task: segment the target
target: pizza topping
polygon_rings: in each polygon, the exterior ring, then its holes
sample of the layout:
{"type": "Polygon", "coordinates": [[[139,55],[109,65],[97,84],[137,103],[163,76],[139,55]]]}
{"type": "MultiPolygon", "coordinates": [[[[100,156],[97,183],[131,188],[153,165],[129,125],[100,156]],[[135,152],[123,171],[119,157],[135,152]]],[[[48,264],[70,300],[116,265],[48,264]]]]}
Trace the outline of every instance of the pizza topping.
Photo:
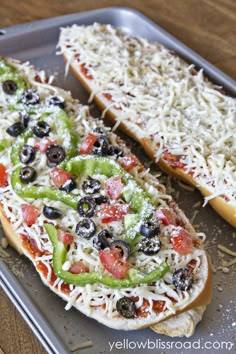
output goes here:
{"type": "Polygon", "coordinates": [[[181,227],[177,227],[173,229],[171,233],[171,240],[173,247],[174,250],[181,255],[185,255],[190,254],[193,252],[193,241],[191,236],[186,230],[181,227]]]}
{"type": "Polygon", "coordinates": [[[133,155],[128,155],[130,156],[125,156],[120,159],[119,160],[120,165],[127,171],[129,172],[130,170],[136,166],[138,162],[137,158],[133,155]]]}
{"type": "Polygon", "coordinates": [[[66,108],[65,107],[65,101],[63,97],[61,96],[49,96],[51,97],[47,97],[46,102],[46,104],[54,106],[57,106],[61,108],[62,109],[66,108]]]}
{"type": "Polygon", "coordinates": [[[135,302],[130,298],[125,296],[126,297],[121,298],[117,301],[116,306],[117,312],[125,318],[132,319],[130,318],[135,318],[137,309],[136,308],[135,302]]]}
{"type": "Polygon", "coordinates": [[[128,213],[131,208],[131,206],[126,204],[115,204],[111,205],[107,204],[101,204],[100,215],[102,224],[103,223],[110,223],[110,222],[122,220],[125,214],[126,215],[128,213]]]}
{"type": "Polygon", "coordinates": [[[105,135],[101,135],[101,136],[96,137],[96,140],[93,146],[93,147],[92,151],[94,155],[105,156],[109,155],[108,154],[109,148],[108,140],[106,136],[105,135]]]}
{"type": "Polygon", "coordinates": [[[31,204],[22,204],[21,207],[22,214],[23,220],[28,226],[30,226],[36,223],[37,219],[37,218],[39,215],[39,209],[33,205],[31,204]]]}
{"type": "Polygon", "coordinates": [[[159,238],[160,237],[154,236],[156,237],[148,238],[142,238],[142,239],[139,244],[139,248],[145,255],[149,255],[149,256],[157,254],[160,251],[161,247],[161,242],[159,238]]]}
{"type": "Polygon", "coordinates": [[[13,95],[16,91],[18,87],[16,82],[12,80],[7,80],[2,83],[2,88],[5,93],[9,95],[13,95]]]}
{"type": "Polygon", "coordinates": [[[108,154],[112,156],[115,156],[117,158],[122,157],[124,153],[123,154],[123,149],[118,146],[114,145],[110,145],[109,147],[108,154]]]}
{"type": "Polygon", "coordinates": [[[58,167],[54,167],[50,172],[50,177],[57,188],[58,188],[62,187],[65,183],[71,180],[72,180],[72,175],[62,169],[58,167]]]}
{"type": "Polygon", "coordinates": [[[77,187],[76,183],[74,179],[70,179],[68,180],[59,188],[61,191],[65,191],[67,193],[71,192],[73,190],[77,187]]]}
{"type": "Polygon", "coordinates": [[[33,128],[34,135],[40,138],[42,138],[49,135],[50,130],[50,126],[44,121],[38,121],[33,128]]]}
{"type": "Polygon", "coordinates": [[[27,128],[28,126],[29,120],[30,122],[30,117],[26,111],[21,111],[19,114],[20,119],[22,124],[24,128],[27,128]]]}
{"type": "Polygon", "coordinates": [[[121,180],[121,177],[119,176],[115,176],[110,178],[105,182],[105,186],[106,192],[110,199],[114,200],[118,200],[121,196],[124,186],[121,180]]]}
{"type": "Polygon", "coordinates": [[[8,127],[6,131],[10,136],[15,137],[19,136],[24,130],[24,127],[21,122],[17,122],[8,127]]]}
{"type": "Polygon", "coordinates": [[[175,224],[175,217],[172,211],[171,210],[165,209],[158,209],[160,210],[156,210],[155,215],[156,219],[164,225],[166,226],[171,224],[175,224]]]}
{"type": "Polygon", "coordinates": [[[52,220],[57,219],[58,219],[62,218],[62,214],[61,211],[53,207],[50,207],[45,205],[43,209],[43,213],[45,217],[52,220]]]}
{"type": "Polygon", "coordinates": [[[130,267],[130,265],[129,261],[125,260],[122,254],[122,250],[119,248],[113,248],[115,249],[103,250],[99,251],[99,257],[101,262],[107,271],[112,274],[115,278],[122,279],[124,279],[126,276],[130,267]]]}
{"type": "Polygon", "coordinates": [[[178,268],[174,273],[172,277],[172,281],[174,285],[177,290],[185,291],[190,290],[192,286],[194,281],[192,273],[188,268],[178,268]]]}
{"type": "Polygon", "coordinates": [[[140,234],[145,237],[150,238],[151,238],[158,235],[160,232],[160,226],[158,222],[148,221],[146,221],[142,223],[140,227],[140,234]]]}
{"type": "Polygon", "coordinates": [[[76,234],[81,237],[86,239],[90,239],[91,237],[95,235],[96,231],[96,226],[93,220],[89,218],[83,218],[76,226],[76,234]]]}
{"type": "Polygon", "coordinates": [[[116,249],[116,248],[121,249],[122,253],[123,259],[126,260],[128,259],[131,253],[131,249],[128,243],[122,240],[117,240],[113,241],[110,245],[110,248],[111,250],[116,249]]]}
{"type": "Polygon", "coordinates": [[[28,166],[21,168],[19,175],[21,182],[25,184],[27,183],[34,182],[37,177],[37,173],[36,170],[32,167],[28,166]]]}
{"type": "Polygon", "coordinates": [[[66,156],[65,149],[60,145],[57,144],[53,144],[49,146],[48,147],[46,151],[46,155],[48,162],[48,164],[51,166],[49,167],[54,167],[64,160],[66,156]]]}
{"type": "Polygon", "coordinates": [[[52,145],[56,143],[56,141],[48,138],[47,137],[43,137],[39,142],[35,144],[35,148],[40,150],[41,153],[45,153],[47,149],[50,145],[52,145]]]}
{"type": "Polygon", "coordinates": [[[124,261],[121,250],[117,248],[113,250],[103,250],[99,251],[99,258],[101,263],[108,272],[112,274],[112,276],[106,274],[102,275],[98,272],[94,271],[87,274],[77,274],[73,275],[69,272],[62,269],[65,258],[67,254],[67,250],[65,246],[58,238],[57,230],[53,224],[43,224],[54,247],[53,258],[53,265],[54,271],[58,278],[62,279],[67,283],[82,286],[89,284],[100,283],[112,288],[127,288],[137,284],[151,283],[161,278],[169,271],[170,267],[164,262],[159,265],[152,271],[141,276],[135,272],[127,277],[126,276],[130,267],[130,263],[128,261],[124,261]]]}
{"type": "Polygon", "coordinates": [[[73,235],[71,235],[71,234],[60,229],[59,231],[58,229],[58,240],[64,243],[64,244],[71,245],[73,243],[74,239],[73,235]]]}
{"type": "Polygon", "coordinates": [[[98,192],[100,190],[101,186],[101,185],[100,181],[89,176],[83,183],[82,185],[82,189],[83,189],[85,193],[89,194],[93,194],[98,192]]]}
{"type": "Polygon", "coordinates": [[[90,272],[89,271],[88,269],[82,261],[78,261],[74,263],[73,263],[69,270],[70,273],[74,274],[78,274],[90,272]]]}
{"type": "Polygon", "coordinates": [[[20,152],[20,159],[22,163],[27,164],[28,164],[34,161],[36,154],[36,152],[33,146],[26,144],[24,144],[20,152]]]}
{"type": "Polygon", "coordinates": [[[100,196],[95,196],[94,199],[96,204],[98,205],[105,204],[103,203],[109,204],[109,202],[108,197],[103,195],[98,195],[100,196]]]}
{"type": "Polygon", "coordinates": [[[93,198],[88,196],[87,196],[80,199],[77,206],[77,210],[80,216],[90,217],[94,215],[96,207],[96,204],[93,198]]]}
{"type": "Polygon", "coordinates": [[[110,232],[106,229],[102,229],[93,239],[93,246],[98,250],[102,250],[106,248],[109,248],[110,246],[109,242],[108,242],[107,238],[111,238],[112,236],[110,232]]]}
{"type": "Polygon", "coordinates": [[[6,167],[1,163],[0,164],[0,187],[4,187],[7,183],[7,181],[8,175],[6,171],[6,167]]]}
{"type": "Polygon", "coordinates": [[[33,89],[28,89],[23,92],[21,98],[22,103],[28,105],[35,105],[39,103],[40,101],[40,99],[38,91],[33,89]]]}
{"type": "Polygon", "coordinates": [[[80,147],[80,153],[83,154],[88,154],[92,151],[94,144],[95,143],[97,139],[96,135],[95,135],[91,133],[89,133],[86,137],[82,143],[80,147]]]}

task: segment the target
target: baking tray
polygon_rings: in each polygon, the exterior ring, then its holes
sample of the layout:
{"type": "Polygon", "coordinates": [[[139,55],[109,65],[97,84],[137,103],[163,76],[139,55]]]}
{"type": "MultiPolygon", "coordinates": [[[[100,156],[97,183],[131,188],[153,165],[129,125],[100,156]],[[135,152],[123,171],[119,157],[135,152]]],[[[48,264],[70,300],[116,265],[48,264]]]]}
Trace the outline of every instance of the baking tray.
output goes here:
{"type": "MultiPolygon", "coordinates": [[[[108,328],[85,316],[73,308],[68,311],[64,310],[65,303],[42,284],[30,261],[18,255],[12,248],[8,247],[5,251],[0,248],[0,271],[2,287],[12,300],[48,352],[59,353],[70,353],[78,344],[92,342],[92,347],[79,350],[81,354],[116,353],[133,353],[144,354],[152,350],[158,353],[164,352],[169,354],[194,352],[199,353],[227,353],[235,351],[235,300],[236,294],[235,283],[235,268],[226,274],[219,270],[213,275],[214,283],[214,290],[213,299],[195,333],[190,339],[183,338],[173,339],[165,336],[159,335],[148,329],[135,331],[116,331],[108,328]]],[[[55,75],[55,84],[71,91],[74,97],[78,97],[82,103],[87,103],[88,95],[71,74],[64,76],[64,63],[62,57],[55,55],[60,26],[71,25],[75,23],[88,25],[94,22],[109,23],[114,26],[122,28],[125,32],[145,37],[153,41],[159,41],[169,48],[176,51],[181,57],[191,63],[195,63],[198,68],[203,67],[206,75],[215,83],[223,86],[230,94],[235,95],[236,91],[236,82],[137,11],[129,8],[108,8],[64,16],[25,24],[8,28],[2,29],[4,35],[0,36],[0,54],[23,60],[28,60],[38,68],[55,75]]],[[[199,192],[185,189],[180,183],[168,177],[162,176],[176,200],[190,219],[194,217],[194,223],[198,229],[207,234],[206,246],[212,258],[216,268],[222,264],[222,260],[217,249],[218,243],[233,249],[235,245],[235,230],[217,215],[209,205],[204,208],[194,207],[202,203],[202,198],[199,192]]],[[[135,146],[135,151],[144,163],[149,163],[141,147],[135,146]]],[[[93,109],[94,115],[100,115],[99,110],[93,109]]],[[[130,139],[126,138],[127,143],[133,145],[130,139]]],[[[230,256],[225,256],[225,260],[230,260],[230,256]]]]}

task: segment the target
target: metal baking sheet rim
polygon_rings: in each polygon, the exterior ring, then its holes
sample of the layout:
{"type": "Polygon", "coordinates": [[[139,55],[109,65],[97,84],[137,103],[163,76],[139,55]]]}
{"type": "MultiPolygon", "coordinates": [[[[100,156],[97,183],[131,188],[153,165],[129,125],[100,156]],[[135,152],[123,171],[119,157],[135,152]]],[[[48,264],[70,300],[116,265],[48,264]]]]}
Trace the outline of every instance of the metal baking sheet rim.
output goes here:
{"type": "Polygon", "coordinates": [[[0,286],[16,307],[23,318],[32,330],[35,335],[39,340],[47,352],[49,354],[67,354],[68,352],[61,340],[57,336],[53,331],[48,323],[47,323],[34,303],[18,282],[14,275],[11,272],[4,262],[0,259],[0,286]]]}
{"type": "MultiPolygon", "coordinates": [[[[194,63],[199,67],[203,67],[208,75],[217,83],[222,85],[234,95],[236,92],[236,82],[231,78],[215,67],[157,25],[142,14],[136,10],[123,7],[119,8],[108,8],[57,17],[52,19],[42,20],[3,29],[6,34],[0,37],[0,43],[11,38],[21,37],[25,34],[39,31],[43,27],[53,28],[57,26],[63,25],[67,22],[80,20],[81,21],[90,21],[91,17],[110,16],[128,16],[138,17],[138,19],[151,26],[163,36],[169,45],[173,49],[181,56],[189,61],[194,63]]],[[[28,294],[22,289],[20,284],[12,274],[10,270],[0,261],[0,273],[2,273],[5,280],[3,287],[22,314],[36,335],[44,346],[46,350],[50,353],[51,347],[57,353],[70,353],[64,346],[64,345],[49,325],[43,318],[40,312],[28,296],[28,294]],[[36,318],[40,318],[39,323],[43,326],[37,326],[36,318]],[[26,302],[30,306],[23,306],[24,300],[28,298],[26,302]]]]}

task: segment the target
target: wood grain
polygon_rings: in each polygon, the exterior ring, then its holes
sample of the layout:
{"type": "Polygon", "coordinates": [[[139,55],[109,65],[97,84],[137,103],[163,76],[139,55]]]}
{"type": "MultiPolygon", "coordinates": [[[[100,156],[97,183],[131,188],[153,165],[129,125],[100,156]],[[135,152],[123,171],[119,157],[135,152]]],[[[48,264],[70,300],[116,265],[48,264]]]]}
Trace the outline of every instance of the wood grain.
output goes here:
{"type": "MultiPolygon", "coordinates": [[[[226,73],[236,79],[236,0],[230,0],[125,0],[88,0],[84,1],[78,0],[26,0],[20,2],[16,0],[1,0],[0,23],[1,27],[4,27],[27,22],[77,12],[112,6],[126,6],[135,8],[143,13],[158,24],[226,73]]],[[[13,354],[17,353],[24,354],[41,354],[46,353],[28,327],[21,318],[14,306],[12,305],[1,289],[0,291],[0,348],[7,354],[13,354]]]]}

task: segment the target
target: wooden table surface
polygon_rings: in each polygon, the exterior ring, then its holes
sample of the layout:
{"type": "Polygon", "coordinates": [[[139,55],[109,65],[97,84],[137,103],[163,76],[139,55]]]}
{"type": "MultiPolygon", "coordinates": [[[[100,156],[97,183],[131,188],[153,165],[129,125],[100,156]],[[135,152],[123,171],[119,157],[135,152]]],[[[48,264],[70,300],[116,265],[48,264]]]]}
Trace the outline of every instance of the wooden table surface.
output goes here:
{"type": "MultiPolygon", "coordinates": [[[[12,0],[1,0],[0,22],[0,26],[4,27],[41,19],[109,6],[126,6],[138,9],[151,19],[226,73],[236,79],[236,0],[137,0],[133,1],[129,0],[125,0],[121,1],[117,0],[88,0],[84,1],[80,0],[26,0],[22,1],[12,0]]],[[[45,353],[45,351],[4,293],[0,288],[0,353],[11,354],[40,354],[45,353]]]]}

